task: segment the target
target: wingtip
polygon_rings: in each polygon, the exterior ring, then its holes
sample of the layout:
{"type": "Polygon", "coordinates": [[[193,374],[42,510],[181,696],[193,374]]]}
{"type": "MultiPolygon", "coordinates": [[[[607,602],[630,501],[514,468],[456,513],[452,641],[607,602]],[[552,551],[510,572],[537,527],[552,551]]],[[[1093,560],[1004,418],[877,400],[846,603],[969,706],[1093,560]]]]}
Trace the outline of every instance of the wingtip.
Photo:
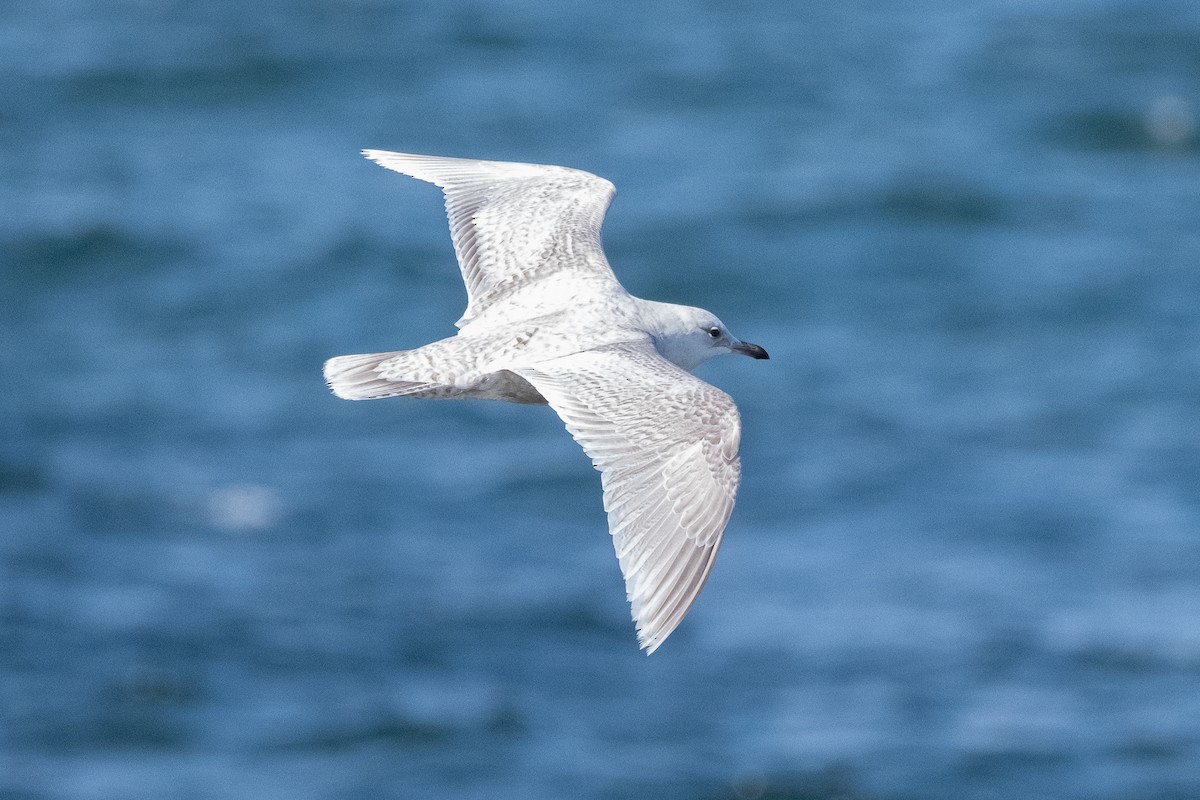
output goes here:
{"type": "Polygon", "coordinates": [[[365,149],[361,151],[363,156],[384,168],[425,182],[431,183],[444,189],[451,178],[446,169],[448,165],[462,160],[456,159],[373,149],[365,149]]]}
{"type": "Polygon", "coordinates": [[[665,635],[660,632],[656,634],[649,634],[646,629],[639,626],[636,631],[639,648],[645,651],[646,656],[652,655],[663,643],[670,634],[669,630],[665,635]]]}
{"type": "Polygon", "coordinates": [[[432,157],[386,150],[368,148],[360,151],[364,157],[383,167],[399,171],[398,167],[407,167],[414,162],[429,161],[432,157]]]}

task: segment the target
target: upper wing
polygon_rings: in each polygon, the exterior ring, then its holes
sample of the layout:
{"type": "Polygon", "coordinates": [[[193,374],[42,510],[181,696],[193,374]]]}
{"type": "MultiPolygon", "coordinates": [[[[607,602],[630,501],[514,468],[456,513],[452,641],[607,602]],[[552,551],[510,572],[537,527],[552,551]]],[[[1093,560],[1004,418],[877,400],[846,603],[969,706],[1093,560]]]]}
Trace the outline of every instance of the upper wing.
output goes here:
{"type": "Polygon", "coordinates": [[[606,346],[514,370],[533,385],[551,405],[602,474],[605,507],[642,647],[652,653],[681,621],[699,593],[709,573],[733,506],[740,475],[740,418],[731,397],[660,357],[649,342],[606,346]]]}
{"type": "Polygon", "coordinates": [[[544,275],[567,268],[615,280],[600,247],[600,227],[616,188],[608,181],[583,171],[554,166],[424,156],[365,149],[364,155],[384,167],[439,186],[443,191],[454,246],[467,288],[468,307],[457,324],[461,328],[490,303],[544,275]]]}

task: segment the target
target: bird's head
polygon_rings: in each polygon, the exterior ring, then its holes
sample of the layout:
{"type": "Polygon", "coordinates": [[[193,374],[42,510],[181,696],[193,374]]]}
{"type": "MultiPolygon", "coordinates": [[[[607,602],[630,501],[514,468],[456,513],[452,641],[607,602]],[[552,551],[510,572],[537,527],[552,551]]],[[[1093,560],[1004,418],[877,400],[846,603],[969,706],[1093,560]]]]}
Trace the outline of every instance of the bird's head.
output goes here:
{"type": "Polygon", "coordinates": [[[668,321],[662,327],[662,331],[654,336],[656,347],[663,356],[688,372],[710,358],[727,353],[739,353],[757,359],[768,359],[768,353],[759,345],[743,341],[732,335],[724,324],[712,313],[698,308],[668,304],[657,304],[670,308],[671,312],[665,316],[668,321]]]}

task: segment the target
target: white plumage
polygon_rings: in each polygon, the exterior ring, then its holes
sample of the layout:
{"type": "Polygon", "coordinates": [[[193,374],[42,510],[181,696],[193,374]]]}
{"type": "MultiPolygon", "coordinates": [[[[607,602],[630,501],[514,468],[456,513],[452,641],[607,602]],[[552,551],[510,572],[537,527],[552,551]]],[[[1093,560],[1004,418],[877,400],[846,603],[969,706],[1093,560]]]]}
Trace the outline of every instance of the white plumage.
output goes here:
{"type": "Polygon", "coordinates": [[[735,405],[725,393],[691,375],[690,370],[711,357],[732,351],[766,359],[764,349],[736,338],[707,310],[634,298],[619,285],[600,247],[600,227],[615,190],[610,182],[586,172],[555,166],[457,159],[368,150],[363,153],[382,166],[442,187],[454,246],[469,298],[456,335],[415,350],[336,357],[325,363],[325,377],[336,395],[352,400],[392,396],[497,399],[522,403],[549,403],[601,473],[605,508],[642,648],[652,653],[682,620],[707,579],[733,506],[739,479],[740,420],[735,405]]]}

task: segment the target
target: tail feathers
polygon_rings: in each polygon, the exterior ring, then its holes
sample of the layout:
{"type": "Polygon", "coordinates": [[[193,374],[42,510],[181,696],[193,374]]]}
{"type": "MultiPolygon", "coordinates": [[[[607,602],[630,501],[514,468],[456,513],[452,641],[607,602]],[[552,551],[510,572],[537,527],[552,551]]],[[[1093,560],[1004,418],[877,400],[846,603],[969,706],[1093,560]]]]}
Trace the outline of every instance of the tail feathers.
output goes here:
{"type": "Polygon", "coordinates": [[[431,388],[430,383],[392,380],[382,376],[388,361],[402,355],[402,351],[341,356],[330,359],[324,364],[324,377],[334,394],[343,399],[359,400],[416,394],[431,388]]]}

